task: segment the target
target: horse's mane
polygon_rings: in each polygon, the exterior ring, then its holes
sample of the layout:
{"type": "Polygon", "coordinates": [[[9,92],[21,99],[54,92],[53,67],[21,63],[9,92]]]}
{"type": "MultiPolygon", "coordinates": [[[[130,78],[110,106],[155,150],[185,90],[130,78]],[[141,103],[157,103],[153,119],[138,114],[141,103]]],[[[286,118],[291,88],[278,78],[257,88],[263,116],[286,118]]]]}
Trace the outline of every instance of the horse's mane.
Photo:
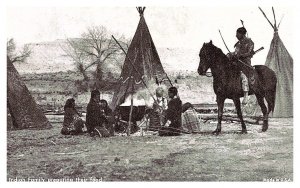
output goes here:
{"type": "Polygon", "coordinates": [[[212,47],[214,47],[215,52],[217,56],[219,56],[225,60],[223,61],[221,62],[227,63],[229,60],[227,56],[223,53],[221,49],[216,46],[212,44],[212,47]]]}
{"type": "Polygon", "coordinates": [[[229,58],[225,55],[221,49],[216,46],[212,44],[211,43],[211,47],[212,47],[216,57],[222,58],[221,61],[218,62],[225,67],[224,68],[231,72],[232,73],[236,73],[234,72],[238,73],[240,72],[237,66],[232,64],[232,62],[230,62],[229,58]]]}

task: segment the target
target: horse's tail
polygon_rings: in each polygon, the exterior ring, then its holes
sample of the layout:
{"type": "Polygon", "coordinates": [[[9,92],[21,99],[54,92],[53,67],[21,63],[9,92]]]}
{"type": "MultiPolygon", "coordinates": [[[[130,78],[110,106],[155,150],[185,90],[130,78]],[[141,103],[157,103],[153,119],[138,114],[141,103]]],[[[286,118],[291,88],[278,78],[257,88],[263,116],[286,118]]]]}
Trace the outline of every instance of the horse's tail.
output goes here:
{"type": "Polygon", "coordinates": [[[266,97],[265,95],[268,105],[268,112],[271,113],[269,112],[274,112],[276,97],[276,85],[275,85],[273,90],[272,90],[268,92],[266,92],[266,97]]]}
{"type": "Polygon", "coordinates": [[[255,66],[255,68],[257,70],[262,86],[263,89],[264,87],[265,98],[268,104],[268,113],[273,112],[274,112],[275,107],[276,93],[277,78],[275,72],[269,68],[263,65],[259,65],[255,66]]]}
{"type": "Polygon", "coordinates": [[[269,69],[270,71],[270,75],[272,76],[270,76],[272,80],[272,82],[269,82],[270,86],[271,87],[267,90],[265,98],[266,98],[268,105],[268,113],[273,112],[274,112],[276,97],[277,78],[275,72],[270,69],[269,69]]]}

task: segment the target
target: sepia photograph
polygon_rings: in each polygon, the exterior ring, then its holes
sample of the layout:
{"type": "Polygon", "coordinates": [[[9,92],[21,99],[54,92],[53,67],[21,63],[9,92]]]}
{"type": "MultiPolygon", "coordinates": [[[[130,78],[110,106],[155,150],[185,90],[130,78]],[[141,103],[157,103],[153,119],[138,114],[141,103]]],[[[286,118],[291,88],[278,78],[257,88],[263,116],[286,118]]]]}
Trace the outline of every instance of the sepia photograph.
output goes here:
{"type": "Polygon", "coordinates": [[[1,153],[5,159],[5,183],[16,182],[274,182],[284,182],[295,185],[294,140],[294,57],[297,53],[295,24],[297,8],[291,1],[246,2],[232,1],[206,1],[174,4],[170,2],[153,4],[130,1],[121,4],[87,0],[86,2],[63,3],[15,1],[5,4],[5,33],[6,49],[2,61],[6,61],[6,68],[2,69],[6,79],[3,94],[3,118],[6,153],[1,153]]]}

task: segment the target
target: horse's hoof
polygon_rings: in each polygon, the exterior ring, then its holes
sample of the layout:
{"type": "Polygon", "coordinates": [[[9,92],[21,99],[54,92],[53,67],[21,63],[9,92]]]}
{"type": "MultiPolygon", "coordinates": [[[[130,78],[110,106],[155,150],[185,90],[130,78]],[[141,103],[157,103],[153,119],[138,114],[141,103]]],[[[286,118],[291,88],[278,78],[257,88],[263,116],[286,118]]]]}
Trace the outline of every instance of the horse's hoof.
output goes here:
{"type": "Polygon", "coordinates": [[[262,132],[263,132],[267,131],[268,127],[268,120],[263,120],[262,132]]]}
{"type": "Polygon", "coordinates": [[[221,131],[220,130],[216,130],[211,133],[214,135],[219,135],[221,131]]]}
{"type": "Polygon", "coordinates": [[[268,128],[268,127],[269,126],[264,124],[262,128],[262,132],[266,132],[268,128]]]}
{"type": "Polygon", "coordinates": [[[266,132],[268,128],[269,127],[263,127],[262,130],[262,132],[266,132]]]}
{"type": "Polygon", "coordinates": [[[247,134],[247,130],[245,129],[241,131],[241,134],[247,134]]]}

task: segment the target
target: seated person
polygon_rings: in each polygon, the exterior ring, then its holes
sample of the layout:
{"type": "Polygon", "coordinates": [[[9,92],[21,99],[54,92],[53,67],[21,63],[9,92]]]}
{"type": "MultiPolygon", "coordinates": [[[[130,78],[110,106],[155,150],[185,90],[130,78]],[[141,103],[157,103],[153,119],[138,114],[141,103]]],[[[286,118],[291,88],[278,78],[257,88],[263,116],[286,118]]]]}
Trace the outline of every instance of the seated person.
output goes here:
{"type": "Polygon", "coordinates": [[[151,109],[149,112],[149,116],[150,120],[149,130],[156,131],[160,129],[162,125],[164,120],[164,116],[163,113],[167,108],[167,100],[164,96],[164,91],[162,87],[158,87],[156,90],[156,95],[154,96],[155,100],[155,102],[153,99],[151,109]]]}
{"type": "Polygon", "coordinates": [[[65,105],[64,108],[64,118],[63,127],[61,130],[61,134],[66,135],[76,135],[82,133],[83,133],[84,123],[84,122],[80,117],[80,115],[75,108],[75,100],[72,98],[71,98],[67,100],[65,105]]]}
{"type": "Polygon", "coordinates": [[[100,106],[101,108],[104,112],[106,116],[111,116],[112,115],[112,111],[109,107],[107,101],[103,99],[101,99],[100,102],[100,106]]]}
{"type": "Polygon", "coordinates": [[[182,113],[186,112],[187,110],[191,108],[192,109],[195,107],[189,102],[187,102],[183,104],[182,107],[182,113]]]}
{"type": "Polygon", "coordinates": [[[101,110],[100,101],[100,92],[97,90],[93,90],[91,93],[91,98],[89,102],[87,107],[86,124],[87,130],[90,135],[93,136],[96,134],[103,137],[109,137],[109,132],[106,128],[104,123],[105,121],[105,116],[103,115],[103,111],[105,110],[101,110]]]}
{"type": "Polygon", "coordinates": [[[168,107],[165,111],[165,117],[166,123],[163,125],[166,125],[159,130],[159,135],[162,136],[175,136],[180,135],[181,129],[181,120],[182,106],[182,102],[178,96],[178,92],[176,87],[170,87],[168,91],[168,93],[170,100],[168,103],[168,107]]]}
{"type": "Polygon", "coordinates": [[[106,100],[102,99],[101,101],[100,99],[100,104],[102,115],[102,119],[103,117],[104,122],[103,122],[105,127],[109,132],[112,137],[114,134],[114,117],[111,109],[110,109],[106,100]]]}

